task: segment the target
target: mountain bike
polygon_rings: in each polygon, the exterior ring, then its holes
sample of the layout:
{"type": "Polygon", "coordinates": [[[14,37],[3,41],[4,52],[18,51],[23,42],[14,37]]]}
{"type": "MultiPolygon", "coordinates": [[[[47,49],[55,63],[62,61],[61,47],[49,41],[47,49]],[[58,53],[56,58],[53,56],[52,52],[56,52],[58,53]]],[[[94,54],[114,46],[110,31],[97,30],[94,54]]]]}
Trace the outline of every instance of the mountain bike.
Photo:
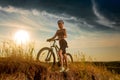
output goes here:
{"type": "MultiPolygon", "coordinates": [[[[50,64],[51,65],[55,65],[56,62],[60,62],[60,57],[58,53],[59,49],[60,49],[56,43],[57,39],[52,40],[53,42],[51,46],[49,47],[44,47],[41,49],[39,51],[37,55],[37,60],[41,62],[50,64]]],[[[71,54],[70,53],[66,53],[68,62],[69,63],[73,62],[73,58],[71,54]]]]}

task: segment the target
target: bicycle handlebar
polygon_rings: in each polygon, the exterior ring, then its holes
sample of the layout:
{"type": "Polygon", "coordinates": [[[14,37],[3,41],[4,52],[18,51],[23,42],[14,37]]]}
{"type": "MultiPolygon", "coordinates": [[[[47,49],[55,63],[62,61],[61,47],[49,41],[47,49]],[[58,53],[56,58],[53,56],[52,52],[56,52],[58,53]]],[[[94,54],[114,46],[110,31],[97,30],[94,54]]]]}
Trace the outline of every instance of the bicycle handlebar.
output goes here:
{"type": "Polygon", "coordinates": [[[47,42],[55,41],[54,42],[57,40],[60,40],[58,39],[54,39],[52,40],[47,40],[47,42]]]}
{"type": "Polygon", "coordinates": [[[56,41],[60,39],[55,39],[52,41],[56,41]]]}
{"type": "Polygon", "coordinates": [[[46,40],[49,42],[53,41],[53,46],[54,44],[55,46],[56,40],[60,40],[58,39],[54,39],[48,40],[50,39],[46,40]]]}

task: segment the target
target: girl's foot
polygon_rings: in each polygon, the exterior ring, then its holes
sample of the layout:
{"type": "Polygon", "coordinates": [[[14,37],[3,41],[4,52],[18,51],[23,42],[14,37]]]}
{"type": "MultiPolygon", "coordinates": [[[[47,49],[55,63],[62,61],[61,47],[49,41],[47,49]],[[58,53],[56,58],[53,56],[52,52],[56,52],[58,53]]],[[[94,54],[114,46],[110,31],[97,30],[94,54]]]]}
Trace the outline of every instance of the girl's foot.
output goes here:
{"type": "Polygon", "coordinates": [[[65,72],[69,71],[69,68],[67,68],[66,67],[65,72]]]}
{"type": "Polygon", "coordinates": [[[64,72],[65,70],[65,68],[63,67],[60,68],[62,69],[58,72],[64,72]]]}

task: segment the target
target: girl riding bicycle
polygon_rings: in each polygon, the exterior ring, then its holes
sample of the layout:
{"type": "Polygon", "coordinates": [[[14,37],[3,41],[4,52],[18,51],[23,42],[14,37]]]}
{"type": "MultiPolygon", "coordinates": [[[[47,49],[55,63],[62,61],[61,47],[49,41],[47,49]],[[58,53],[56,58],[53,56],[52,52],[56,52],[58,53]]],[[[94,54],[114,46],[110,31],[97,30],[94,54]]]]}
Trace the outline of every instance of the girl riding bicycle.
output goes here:
{"type": "Polygon", "coordinates": [[[58,22],[58,25],[59,29],[58,29],[53,37],[47,40],[47,41],[51,41],[55,39],[57,37],[58,37],[60,49],[58,53],[60,57],[60,59],[61,67],[60,72],[67,71],[69,70],[68,65],[67,57],[66,52],[66,48],[68,47],[67,43],[68,42],[64,39],[67,38],[66,29],[62,28],[64,27],[64,23],[63,20],[58,20],[57,24],[58,22]],[[63,62],[65,59],[66,67],[65,69],[63,66],[63,62]]]}

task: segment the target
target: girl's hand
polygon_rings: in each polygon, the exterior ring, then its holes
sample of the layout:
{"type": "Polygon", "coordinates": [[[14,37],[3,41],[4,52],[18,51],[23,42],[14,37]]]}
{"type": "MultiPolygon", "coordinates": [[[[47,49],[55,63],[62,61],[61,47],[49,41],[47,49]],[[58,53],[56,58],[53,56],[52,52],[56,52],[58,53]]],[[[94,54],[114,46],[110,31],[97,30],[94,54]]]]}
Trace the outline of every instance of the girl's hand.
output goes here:
{"type": "Polygon", "coordinates": [[[48,42],[52,41],[50,40],[52,39],[47,39],[48,42]]]}

